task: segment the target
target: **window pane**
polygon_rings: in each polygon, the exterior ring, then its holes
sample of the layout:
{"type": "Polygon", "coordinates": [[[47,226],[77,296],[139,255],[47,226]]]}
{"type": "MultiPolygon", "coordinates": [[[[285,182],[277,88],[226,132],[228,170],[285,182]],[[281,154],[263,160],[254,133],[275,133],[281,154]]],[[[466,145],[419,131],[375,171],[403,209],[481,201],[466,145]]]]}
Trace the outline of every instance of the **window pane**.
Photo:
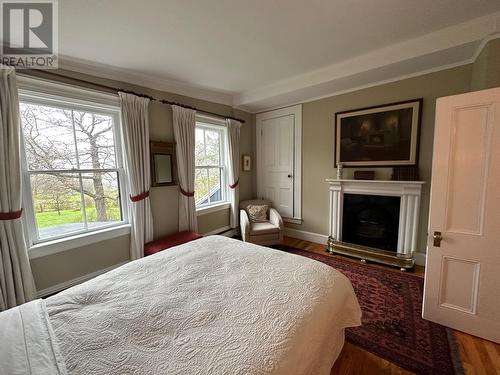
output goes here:
{"type": "Polygon", "coordinates": [[[196,128],[195,135],[195,165],[206,165],[205,148],[205,141],[204,130],[200,128],[196,128]]]}
{"type": "Polygon", "coordinates": [[[74,120],[77,143],[79,161],[81,169],[91,169],[116,168],[116,162],[113,131],[113,116],[98,114],[88,112],[74,111],[74,120]]]}
{"type": "Polygon", "coordinates": [[[31,184],[36,224],[39,231],[39,235],[41,239],[58,236],[84,229],[79,180],[77,174],[63,173],[65,174],[39,174],[31,176],[31,184]]]}
{"type": "Polygon", "coordinates": [[[197,206],[210,203],[209,197],[208,176],[208,168],[197,168],[195,176],[195,192],[194,196],[197,206]]]}
{"type": "Polygon", "coordinates": [[[195,162],[197,166],[221,165],[221,136],[222,132],[220,130],[216,130],[203,127],[196,127],[195,152],[195,162]]]}
{"type": "Polygon", "coordinates": [[[221,170],[218,168],[209,168],[209,197],[210,203],[219,202],[217,201],[222,201],[223,197],[222,196],[222,185],[221,170]]]}
{"type": "Polygon", "coordinates": [[[24,136],[25,146],[29,170],[41,170],[68,169],[77,168],[77,163],[73,129],[72,114],[71,110],[59,108],[43,105],[20,103],[20,113],[24,136]]]}
{"type": "Polygon", "coordinates": [[[208,202],[208,170],[203,168],[197,168],[195,171],[195,197],[196,205],[200,205],[209,203],[208,202]]]}
{"type": "Polygon", "coordinates": [[[206,165],[220,165],[220,132],[212,130],[205,130],[206,157],[206,165]]]}
{"type": "Polygon", "coordinates": [[[105,173],[98,172],[94,173],[82,173],[83,190],[85,201],[85,210],[87,219],[88,227],[93,228],[121,221],[122,220],[118,182],[118,172],[113,172],[105,173]]]}

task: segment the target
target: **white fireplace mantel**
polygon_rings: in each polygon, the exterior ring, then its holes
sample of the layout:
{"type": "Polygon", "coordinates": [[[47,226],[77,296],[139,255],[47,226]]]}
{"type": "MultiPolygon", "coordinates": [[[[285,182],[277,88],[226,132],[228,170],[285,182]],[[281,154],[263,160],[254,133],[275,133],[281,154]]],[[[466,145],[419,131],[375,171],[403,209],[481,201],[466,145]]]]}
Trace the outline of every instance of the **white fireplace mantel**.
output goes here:
{"type": "Polygon", "coordinates": [[[329,185],[330,199],[330,211],[329,234],[335,241],[342,241],[343,193],[389,196],[396,196],[401,197],[400,206],[398,241],[397,254],[405,256],[411,256],[416,250],[416,245],[418,230],[421,191],[422,186],[425,182],[419,181],[367,180],[333,179],[325,179],[329,185]]]}

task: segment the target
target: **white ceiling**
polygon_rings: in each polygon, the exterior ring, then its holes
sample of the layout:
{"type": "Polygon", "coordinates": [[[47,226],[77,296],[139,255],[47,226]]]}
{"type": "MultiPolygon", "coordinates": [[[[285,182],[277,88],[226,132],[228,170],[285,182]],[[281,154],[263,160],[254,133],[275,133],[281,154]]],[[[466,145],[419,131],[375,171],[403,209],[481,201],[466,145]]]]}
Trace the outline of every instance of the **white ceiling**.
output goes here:
{"type": "Polygon", "coordinates": [[[446,66],[465,62],[471,59],[482,40],[500,31],[500,1],[496,0],[207,0],[105,0],[60,0],[59,5],[59,49],[62,67],[118,79],[237,106],[254,111],[304,100],[446,66]]]}

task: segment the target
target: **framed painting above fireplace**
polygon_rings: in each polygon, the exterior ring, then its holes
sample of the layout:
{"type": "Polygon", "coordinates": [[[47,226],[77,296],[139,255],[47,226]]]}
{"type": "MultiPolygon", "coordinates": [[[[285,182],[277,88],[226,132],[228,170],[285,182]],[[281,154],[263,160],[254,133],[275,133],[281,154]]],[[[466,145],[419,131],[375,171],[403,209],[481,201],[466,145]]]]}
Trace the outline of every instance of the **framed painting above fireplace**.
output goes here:
{"type": "Polygon", "coordinates": [[[379,106],[339,112],[335,114],[335,165],[341,164],[346,167],[406,166],[418,164],[418,148],[423,98],[407,101],[387,104],[379,106]]]}

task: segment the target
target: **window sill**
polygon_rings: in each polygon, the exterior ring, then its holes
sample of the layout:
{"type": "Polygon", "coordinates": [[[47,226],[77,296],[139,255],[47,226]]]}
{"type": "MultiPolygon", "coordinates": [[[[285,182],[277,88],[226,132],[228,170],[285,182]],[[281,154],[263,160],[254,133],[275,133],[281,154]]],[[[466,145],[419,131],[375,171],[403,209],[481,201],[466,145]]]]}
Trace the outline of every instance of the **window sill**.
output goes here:
{"type": "Polygon", "coordinates": [[[227,202],[224,202],[216,204],[199,208],[197,208],[196,213],[197,216],[200,216],[215,212],[221,211],[230,208],[231,204],[227,202]]]}
{"type": "Polygon", "coordinates": [[[61,252],[77,248],[99,242],[126,235],[130,233],[131,229],[130,223],[113,227],[60,239],[49,241],[31,246],[28,251],[29,257],[30,259],[34,259],[61,252]]]}

